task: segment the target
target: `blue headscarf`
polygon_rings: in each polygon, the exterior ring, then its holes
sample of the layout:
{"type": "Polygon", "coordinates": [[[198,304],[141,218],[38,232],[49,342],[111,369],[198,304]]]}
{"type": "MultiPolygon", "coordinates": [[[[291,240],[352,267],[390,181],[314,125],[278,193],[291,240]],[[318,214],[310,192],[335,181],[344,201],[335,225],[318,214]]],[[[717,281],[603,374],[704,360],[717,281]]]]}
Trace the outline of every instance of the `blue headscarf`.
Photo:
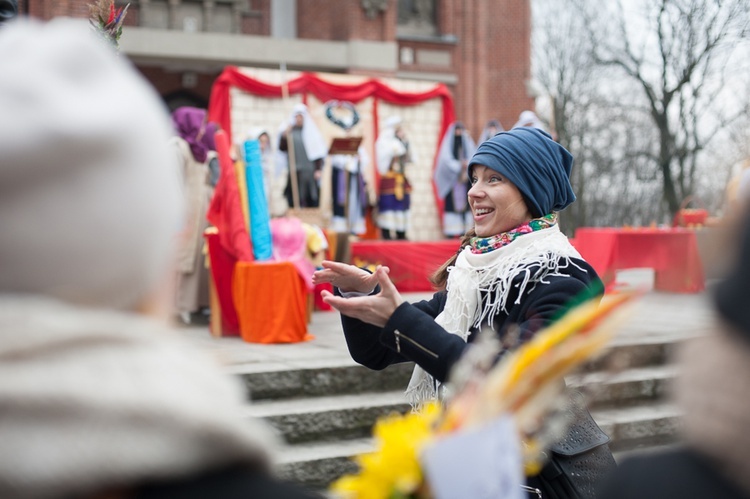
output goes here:
{"type": "Polygon", "coordinates": [[[525,199],[532,214],[537,217],[564,209],[576,199],[569,180],[573,162],[573,158],[570,152],[553,140],[549,134],[537,128],[519,127],[496,135],[479,146],[469,163],[469,172],[474,165],[485,166],[501,174],[517,187],[525,199]]]}

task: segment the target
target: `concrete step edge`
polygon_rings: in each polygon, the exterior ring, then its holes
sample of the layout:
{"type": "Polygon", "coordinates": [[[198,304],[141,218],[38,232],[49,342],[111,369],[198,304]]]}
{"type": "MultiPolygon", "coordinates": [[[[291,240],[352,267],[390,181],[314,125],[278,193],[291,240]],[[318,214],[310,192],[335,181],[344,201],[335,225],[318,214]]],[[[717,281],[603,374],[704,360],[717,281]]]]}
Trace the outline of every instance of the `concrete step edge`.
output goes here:
{"type": "Polygon", "coordinates": [[[651,380],[662,380],[673,379],[676,375],[678,370],[676,366],[671,364],[653,366],[628,368],[619,372],[597,371],[577,373],[566,377],[566,382],[572,387],[583,386],[589,384],[610,384],[651,380]]]}
{"type": "Polygon", "coordinates": [[[281,466],[290,464],[328,459],[345,458],[352,458],[357,455],[373,451],[375,447],[373,438],[361,438],[344,441],[317,443],[309,443],[284,446],[277,454],[276,463],[281,466]]]}
{"type": "Polygon", "coordinates": [[[594,418],[599,425],[611,425],[642,422],[662,418],[678,418],[682,416],[682,411],[671,402],[651,402],[625,407],[602,409],[596,409],[591,411],[594,418]]]}
{"type": "Polygon", "coordinates": [[[314,360],[308,360],[295,362],[279,363],[274,363],[250,362],[229,364],[223,367],[224,372],[233,375],[252,375],[277,373],[284,371],[297,370],[302,371],[322,369],[333,369],[353,367],[363,367],[349,357],[334,358],[314,360]]]}
{"type": "MultiPolygon", "coordinates": [[[[332,358],[313,361],[309,360],[305,361],[293,362],[291,366],[287,365],[255,363],[250,362],[228,365],[224,367],[224,371],[233,375],[254,375],[273,374],[281,372],[300,371],[304,372],[325,369],[334,369],[355,368],[368,369],[348,358],[332,358]]],[[[640,346],[648,346],[661,345],[668,346],[690,338],[691,336],[676,334],[671,336],[643,337],[630,338],[626,337],[619,337],[614,340],[605,352],[605,354],[618,348],[630,348],[640,346]]]]}
{"type": "Polygon", "coordinates": [[[408,404],[403,391],[391,391],[387,392],[352,394],[315,397],[297,399],[265,400],[256,401],[246,405],[243,411],[244,417],[254,417],[258,418],[292,414],[320,413],[329,411],[338,410],[364,409],[374,407],[393,405],[408,404]]]}

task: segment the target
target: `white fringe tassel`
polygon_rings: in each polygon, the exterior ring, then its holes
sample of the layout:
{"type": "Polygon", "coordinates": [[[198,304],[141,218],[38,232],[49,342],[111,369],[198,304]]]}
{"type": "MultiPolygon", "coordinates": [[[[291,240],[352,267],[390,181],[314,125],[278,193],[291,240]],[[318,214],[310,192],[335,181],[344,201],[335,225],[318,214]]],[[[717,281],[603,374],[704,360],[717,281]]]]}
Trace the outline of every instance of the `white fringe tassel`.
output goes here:
{"type": "MultiPolygon", "coordinates": [[[[518,305],[525,294],[534,290],[538,284],[548,284],[547,278],[553,276],[569,276],[559,271],[572,265],[581,270],[570,258],[581,259],[580,255],[556,226],[523,235],[506,246],[487,253],[473,254],[468,246],[461,251],[455,265],[449,268],[447,287],[448,296],[445,308],[434,320],[449,333],[454,334],[466,341],[472,329],[478,329],[485,320],[488,327],[493,328],[493,320],[501,312],[508,312],[508,298],[513,286],[519,290],[513,305],[518,305]],[[519,283],[512,285],[518,275],[523,277],[519,283]]],[[[441,384],[419,366],[416,365],[405,394],[414,410],[419,410],[425,402],[438,399],[444,389],[441,384]]]]}

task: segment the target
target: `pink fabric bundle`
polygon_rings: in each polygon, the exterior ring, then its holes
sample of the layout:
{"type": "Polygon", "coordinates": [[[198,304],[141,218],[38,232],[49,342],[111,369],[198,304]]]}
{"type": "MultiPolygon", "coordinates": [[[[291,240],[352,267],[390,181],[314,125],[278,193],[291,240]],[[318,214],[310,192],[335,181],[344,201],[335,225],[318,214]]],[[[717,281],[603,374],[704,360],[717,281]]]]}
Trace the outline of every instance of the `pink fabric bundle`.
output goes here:
{"type": "Polygon", "coordinates": [[[294,265],[309,291],[313,291],[312,275],[315,269],[313,265],[307,257],[307,235],[302,223],[298,218],[290,217],[279,217],[271,220],[271,228],[273,244],[273,259],[277,261],[289,261],[294,265]]]}

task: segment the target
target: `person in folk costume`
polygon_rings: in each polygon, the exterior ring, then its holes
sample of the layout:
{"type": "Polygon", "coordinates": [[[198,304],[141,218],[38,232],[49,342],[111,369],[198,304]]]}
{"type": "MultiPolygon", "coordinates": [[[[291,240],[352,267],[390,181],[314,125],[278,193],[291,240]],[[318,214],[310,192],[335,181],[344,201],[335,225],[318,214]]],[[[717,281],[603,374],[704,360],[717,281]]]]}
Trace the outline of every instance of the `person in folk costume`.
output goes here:
{"type": "Polygon", "coordinates": [[[443,222],[443,234],[449,238],[462,236],[473,224],[473,220],[467,197],[467,193],[470,187],[467,169],[468,162],[475,152],[476,146],[469,133],[461,122],[455,122],[450,125],[446,131],[440,146],[434,178],[438,194],[444,203],[443,222]]]}
{"type": "Polygon", "coordinates": [[[171,324],[176,233],[183,229],[185,200],[178,162],[169,141],[174,131],[157,92],[129,63],[72,19],[57,18],[46,24],[25,21],[9,23],[0,32],[0,130],[0,259],[4,268],[0,274],[0,442],[0,496],[4,499],[46,498],[51,499],[234,497],[272,498],[313,496],[272,477],[273,438],[267,425],[242,415],[247,402],[245,388],[226,374],[214,359],[194,347],[171,324]]]}
{"type": "MultiPolygon", "coordinates": [[[[370,164],[370,159],[364,146],[360,144],[356,154],[339,154],[331,155],[331,186],[332,208],[331,230],[338,233],[361,234],[366,233],[365,212],[369,202],[365,175],[370,164]]],[[[362,135],[358,132],[353,132],[359,121],[359,116],[353,104],[345,101],[330,101],[326,106],[326,114],[330,121],[344,130],[347,137],[362,135]],[[346,121],[337,117],[332,110],[337,107],[350,111],[351,118],[346,121]]]]}
{"type": "Polygon", "coordinates": [[[514,124],[512,128],[525,127],[531,127],[546,131],[546,128],[544,124],[534,112],[530,110],[525,110],[520,113],[518,121],[514,124]]]}
{"type": "Polygon", "coordinates": [[[365,211],[368,205],[368,199],[366,186],[365,173],[370,163],[369,156],[364,146],[360,145],[356,155],[331,155],[332,175],[332,195],[333,215],[331,221],[331,230],[341,233],[362,234],[366,232],[365,211]]]}
{"type": "Polygon", "coordinates": [[[287,187],[287,174],[283,165],[285,161],[278,161],[278,153],[274,151],[270,135],[267,130],[261,127],[254,127],[249,131],[247,136],[248,140],[258,140],[260,148],[260,152],[263,172],[264,188],[269,211],[271,217],[279,217],[284,215],[289,207],[285,195],[285,191],[287,187]]]}
{"type": "MultiPolygon", "coordinates": [[[[478,147],[468,166],[472,185],[467,195],[476,224],[462,239],[459,251],[433,274],[432,282],[440,290],[430,299],[411,304],[403,299],[389,277],[389,269],[381,266],[373,273],[344,263],[325,261],[312,277],[315,283],[333,283],[335,294],[323,292],[324,301],[339,311],[349,351],[355,361],[369,368],[379,370],[396,363],[414,362],[416,367],[406,393],[411,403],[416,406],[443,396],[443,386],[453,366],[477,337],[480,329],[488,327],[511,348],[528,340],[554,320],[579,296],[601,293],[603,286],[595,271],[572,246],[557,224],[557,213],[576,200],[569,179],[573,161],[572,155],[545,132],[532,128],[519,128],[498,134],[478,147]]],[[[597,454],[592,459],[598,466],[570,478],[592,498],[597,479],[615,464],[609,449],[595,444],[588,448],[597,454]]],[[[589,424],[571,429],[566,437],[577,439],[577,443],[601,442],[602,432],[588,415],[589,424]]],[[[549,462],[539,476],[528,477],[528,484],[544,491],[543,497],[569,497],[548,494],[552,485],[544,480],[553,479],[555,463],[549,462]]]]}
{"type": "Polygon", "coordinates": [[[327,155],[328,148],[318,128],[309,113],[306,105],[300,103],[295,106],[288,122],[281,127],[279,135],[279,142],[280,160],[288,172],[285,194],[289,206],[294,207],[290,167],[292,163],[289,159],[288,153],[290,149],[287,137],[291,136],[293,142],[292,147],[294,154],[294,165],[296,174],[300,207],[319,207],[319,185],[324,159],[327,155]]]}
{"type": "Polygon", "coordinates": [[[171,142],[176,151],[183,175],[185,200],[187,207],[187,218],[178,252],[178,284],[176,290],[175,305],[178,316],[186,323],[190,323],[192,313],[209,306],[207,299],[208,294],[201,292],[201,285],[209,282],[202,255],[203,243],[203,233],[208,225],[206,215],[212,189],[209,184],[209,170],[207,163],[209,148],[204,137],[206,130],[206,110],[192,107],[179,107],[172,114],[172,121],[177,134],[171,142]]]}
{"type": "Polygon", "coordinates": [[[219,128],[218,124],[212,122],[208,122],[205,127],[205,131],[202,137],[202,141],[208,150],[206,163],[209,171],[208,185],[210,186],[210,194],[213,195],[213,190],[218,182],[220,175],[220,165],[216,148],[215,135],[219,128]]]}
{"type": "Polygon", "coordinates": [[[477,144],[480,144],[493,137],[498,133],[504,131],[504,129],[499,121],[495,119],[490,119],[486,124],[482,132],[481,133],[477,144]]]}
{"type": "MultiPolygon", "coordinates": [[[[215,134],[220,128],[218,124],[213,122],[206,123],[204,132],[201,137],[202,144],[207,148],[207,157],[205,163],[208,169],[208,175],[206,193],[207,197],[206,210],[207,211],[213,197],[214,192],[220,176],[220,165],[218,155],[216,149],[215,134]]],[[[199,309],[204,316],[204,318],[210,316],[210,281],[211,277],[208,268],[208,264],[206,259],[208,251],[205,239],[200,242],[202,248],[200,258],[204,263],[198,270],[199,281],[198,286],[198,299],[199,309]]],[[[206,218],[206,228],[210,225],[206,218]]]]}
{"type": "Polygon", "coordinates": [[[413,151],[410,146],[402,125],[402,119],[397,116],[392,116],[386,122],[385,127],[376,141],[377,168],[381,176],[379,187],[379,206],[378,223],[383,239],[396,239],[405,240],[409,222],[409,215],[411,186],[405,174],[406,166],[415,160],[413,151]]]}

